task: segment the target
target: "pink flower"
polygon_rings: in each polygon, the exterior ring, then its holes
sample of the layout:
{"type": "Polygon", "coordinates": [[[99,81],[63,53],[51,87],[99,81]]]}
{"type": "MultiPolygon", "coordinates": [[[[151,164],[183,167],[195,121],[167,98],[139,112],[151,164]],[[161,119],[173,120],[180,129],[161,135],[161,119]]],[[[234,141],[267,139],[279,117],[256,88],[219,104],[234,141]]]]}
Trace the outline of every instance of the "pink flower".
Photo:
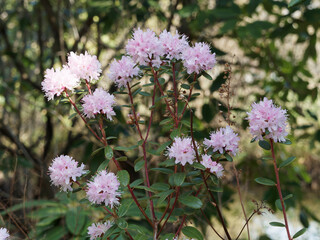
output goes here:
{"type": "Polygon", "coordinates": [[[86,171],[82,169],[85,167],[82,163],[79,168],[78,166],[78,162],[72,159],[74,158],[71,157],[66,155],[62,155],[60,156],[55,158],[49,168],[49,173],[52,184],[56,186],[61,187],[63,191],[72,190],[71,183],[72,185],[72,181],[76,181],[76,178],[86,173],[86,171]]]}
{"type": "Polygon", "coordinates": [[[93,93],[94,94],[89,94],[85,96],[84,96],[82,100],[83,104],[82,103],[84,114],[89,118],[94,118],[96,114],[105,114],[109,120],[112,120],[112,116],[116,115],[114,111],[112,106],[115,104],[114,97],[114,96],[101,88],[97,88],[93,93]]]}
{"type": "Polygon", "coordinates": [[[223,176],[223,172],[224,170],[223,166],[219,163],[212,161],[211,157],[209,155],[205,154],[203,156],[202,154],[202,159],[201,164],[208,169],[209,169],[210,172],[216,174],[217,177],[220,178],[223,176]]]}
{"type": "Polygon", "coordinates": [[[96,223],[98,224],[93,223],[92,225],[88,227],[88,233],[90,236],[90,240],[93,240],[99,238],[97,237],[102,237],[102,235],[110,229],[113,224],[112,222],[108,221],[104,223],[96,223]]]}
{"type": "Polygon", "coordinates": [[[5,228],[0,228],[0,240],[5,240],[9,239],[10,236],[8,230],[5,228]]]}
{"type": "Polygon", "coordinates": [[[216,62],[215,55],[215,53],[211,53],[209,45],[205,43],[199,42],[201,43],[196,43],[194,47],[189,47],[185,49],[182,53],[182,58],[184,61],[183,63],[185,68],[187,69],[187,73],[190,74],[194,72],[198,74],[203,71],[209,70],[209,69],[213,68],[216,62]]]}
{"type": "Polygon", "coordinates": [[[247,112],[248,116],[249,124],[250,131],[254,138],[261,140],[263,140],[263,136],[268,139],[273,139],[274,142],[284,142],[286,141],[285,137],[288,135],[287,128],[287,114],[286,110],[281,109],[281,107],[277,107],[274,105],[272,100],[268,100],[266,97],[258,103],[253,103],[251,112],[247,112]]]}
{"type": "Polygon", "coordinates": [[[109,173],[108,174],[106,170],[102,170],[94,177],[93,181],[89,182],[88,185],[87,192],[87,196],[90,202],[98,204],[104,202],[106,206],[110,206],[112,208],[116,205],[120,204],[119,203],[118,197],[121,195],[119,191],[119,188],[120,184],[115,174],[111,172],[109,173]]]}
{"type": "Polygon", "coordinates": [[[160,67],[161,62],[160,57],[164,55],[164,50],[161,43],[160,43],[159,39],[153,31],[149,29],[143,31],[139,28],[133,32],[133,38],[129,40],[126,46],[126,50],[129,55],[132,56],[133,60],[141,65],[147,65],[151,62],[154,67],[160,67]]]}
{"type": "Polygon", "coordinates": [[[167,153],[166,153],[169,158],[174,158],[176,164],[180,163],[183,167],[187,163],[192,164],[195,157],[195,153],[191,138],[189,137],[185,138],[175,137],[172,146],[167,148],[167,153]]]}
{"type": "Polygon", "coordinates": [[[173,35],[169,32],[166,31],[168,30],[164,30],[159,36],[160,43],[161,43],[164,49],[164,52],[169,60],[175,59],[180,60],[182,52],[189,46],[186,35],[180,35],[177,30],[175,35],[173,35]]]}
{"type": "Polygon", "coordinates": [[[205,139],[204,142],[203,142],[207,149],[211,147],[215,152],[219,151],[221,155],[225,152],[229,152],[230,154],[235,156],[238,151],[238,145],[240,138],[239,138],[237,133],[233,133],[235,132],[228,126],[225,128],[221,128],[217,131],[210,134],[210,139],[205,139]]]}
{"type": "Polygon", "coordinates": [[[101,69],[101,65],[96,56],[94,54],[93,56],[88,54],[86,50],[84,55],[82,54],[78,55],[71,51],[68,57],[68,66],[70,69],[70,71],[80,78],[86,80],[90,82],[94,80],[98,80],[99,77],[102,71],[101,69]]]}
{"type": "Polygon", "coordinates": [[[126,87],[127,83],[131,82],[132,78],[139,75],[139,68],[134,65],[136,65],[130,57],[124,56],[119,60],[113,60],[113,61],[110,65],[110,70],[109,68],[110,73],[108,75],[110,79],[116,83],[118,87],[122,87],[122,86],[126,87]]]}
{"type": "Polygon", "coordinates": [[[56,69],[56,70],[52,68],[45,71],[45,74],[44,79],[41,84],[42,85],[42,89],[45,93],[45,95],[49,101],[53,99],[55,95],[60,96],[62,92],[66,89],[73,91],[73,89],[79,86],[80,84],[80,79],[75,75],[65,66],[61,69],[56,69]]]}

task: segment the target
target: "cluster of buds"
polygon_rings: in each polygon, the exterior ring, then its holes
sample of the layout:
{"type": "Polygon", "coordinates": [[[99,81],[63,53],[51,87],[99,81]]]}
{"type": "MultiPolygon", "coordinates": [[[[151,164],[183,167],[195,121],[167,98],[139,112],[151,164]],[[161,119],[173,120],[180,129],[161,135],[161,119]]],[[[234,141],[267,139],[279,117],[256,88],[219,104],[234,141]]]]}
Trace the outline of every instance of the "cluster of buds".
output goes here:
{"type": "MultiPolygon", "coordinates": [[[[133,114],[129,113],[128,116],[127,124],[132,125],[136,124],[135,123],[135,118],[133,114]]],[[[138,113],[136,113],[136,117],[138,122],[140,121],[140,114],[138,113]]]]}

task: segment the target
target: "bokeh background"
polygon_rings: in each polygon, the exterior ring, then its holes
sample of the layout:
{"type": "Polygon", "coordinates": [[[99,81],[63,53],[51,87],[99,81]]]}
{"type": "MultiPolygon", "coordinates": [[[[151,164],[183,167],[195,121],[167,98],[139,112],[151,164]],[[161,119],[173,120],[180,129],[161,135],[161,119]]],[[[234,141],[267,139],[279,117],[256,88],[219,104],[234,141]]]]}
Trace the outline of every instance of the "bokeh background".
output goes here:
{"type": "MultiPolygon", "coordinates": [[[[150,28],[159,34],[163,29],[180,32],[188,36],[190,42],[203,41],[210,44],[217,57],[217,65],[210,73],[214,80],[201,79],[196,87],[201,96],[191,104],[196,110],[196,135],[199,139],[207,136],[211,130],[227,125],[224,119],[224,101],[217,91],[224,82],[225,63],[229,63],[232,69],[232,99],[234,127],[241,135],[241,153],[234,159],[241,170],[241,184],[248,212],[254,208],[251,200],[265,200],[268,205],[275,209],[274,203],[277,198],[275,189],[259,186],[253,181],[257,176],[272,177],[272,165],[262,157],[264,152],[257,148],[257,144],[250,144],[251,137],[247,130],[246,112],[250,110],[250,104],[266,96],[288,110],[292,145],[277,147],[278,159],[283,160],[293,155],[298,159],[281,173],[282,189],[286,193],[293,193],[294,197],[287,201],[290,220],[295,231],[307,226],[308,230],[303,239],[320,239],[320,212],[320,130],[319,107],[320,65],[319,54],[320,0],[307,0],[289,9],[287,1],[263,0],[172,0],[139,0],[0,0],[0,7],[0,225],[8,228],[17,239],[24,239],[27,232],[40,236],[45,232],[48,239],[83,239],[65,227],[70,206],[77,213],[79,206],[50,186],[47,169],[53,157],[62,154],[70,154],[95,170],[103,160],[103,156],[90,154],[100,146],[77,118],[68,118],[72,112],[68,106],[46,101],[41,90],[41,84],[45,69],[60,66],[65,63],[68,52],[88,53],[97,55],[102,64],[104,77],[99,84],[114,92],[116,88],[105,75],[112,59],[125,53],[124,47],[134,28],[150,28]],[[54,217],[44,222],[50,208],[54,217]]],[[[226,174],[224,181],[223,205],[229,226],[242,226],[242,218],[235,187],[235,179],[230,167],[230,174],[226,174]]],[[[282,239],[281,230],[268,227],[268,221],[282,216],[276,214],[256,217],[251,224],[253,239],[282,239]]],[[[113,136],[119,136],[119,141],[130,133],[124,117],[118,108],[118,122],[110,130],[113,136]]],[[[208,229],[206,239],[214,239],[208,229]]],[[[131,136],[127,141],[135,142],[135,135],[131,136]]],[[[140,111],[146,103],[141,101],[140,111]]]]}

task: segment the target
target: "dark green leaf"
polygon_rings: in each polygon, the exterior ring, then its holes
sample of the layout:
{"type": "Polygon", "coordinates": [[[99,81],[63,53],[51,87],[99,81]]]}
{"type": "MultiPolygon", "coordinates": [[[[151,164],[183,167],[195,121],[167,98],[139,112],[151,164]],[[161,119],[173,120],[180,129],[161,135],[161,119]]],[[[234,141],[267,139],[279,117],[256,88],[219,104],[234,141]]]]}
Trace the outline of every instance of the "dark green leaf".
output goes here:
{"type": "Polygon", "coordinates": [[[139,92],[140,95],[145,96],[151,96],[151,94],[150,93],[141,91],[142,92],[139,92]]]}
{"type": "Polygon", "coordinates": [[[202,164],[195,162],[194,162],[192,165],[192,167],[197,168],[195,169],[206,170],[206,169],[202,164]]]}
{"type": "Polygon", "coordinates": [[[229,162],[233,162],[233,158],[227,153],[224,154],[224,155],[229,162]]]}
{"type": "Polygon", "coordinates": [[[124,199],[126,200],[122,200],[122,201],[119,208],[118,209],[118,216],[121,217],[125,215],[129,209],[133,202],[133,200],[131,199],[124,199]]]}
{"type": "Polygon", "coordinates": [[[154,171],[158,171],[166,174],[172,174],[173,172],[173,170],[172,169],[164,168],[151,168],[150,170],[154,171]]]}
{"type": "MultiPolygon", "coordinates": [[[[277,199],[275,202],[276,207],[281,211],[282,211],[282,207],[280,199],[277,199]]],[[[284,201],[284,205],[285,209],[287,208],[285,203],[284,201]]]]}
{"type": "Polygon", "coordinates": [[[269,223],[271,226],[280,227],[284,227],[286,226],[282,223],[278,222],[271,222],[269,223]]]}
{"type": "Polygon", "coordinates": [[[151,185],[151,188],[157,191],[165,191],[169,190],[170,187],[169,184],[163,183],[155,183],[151,185]]]}
{"type": "Polygon", "coordinates": [[[125,170],[122,170],[118,171],[117,175],[120,183],[124,186],[128,185],[130,181],[130,177],[128,172],[125,170]]]}
{"type": "Polygon", "coordinates": [[[117,224],[119,228],[124,229],[126,229],[128,227],[128,223],[123,219],[122,218],[118,218],[116,221],[116,225],[117,224]]]}
{"type": "Polygon", "coordinates": [[[289,4],[288,5],[289,8],[296,6],[306,1],[307,0],[291,0],[289,4]]]}
{"type": "Polygon", "coordinates": [[[279,166],[279,168],[284,167],[292,163],[292,162],[297,158],[293,156],[291,157],[290,157],[286,160],[282,162],[279,166]]]}
{"type": "Polygon", "coordinates": [[[300,230],[295,234],[294,233],[293,239],[296,238],[297,238],[302,235],[307,231],[307,228],[304,228],[300,230]]]}
{"type": "Polygon", "coordinates": [[[134,168],[135,172],[141,171],[140,170],[143,168],[145,161],[143,160],[139,161],[134,165],[134,168]]]}
{"type": "Polygon", "coordinates": [[[106,158],[110,160],[111,158],[112,160],[113,154],[113,150],[109,145],[105,147],[104,152],[106,158]]]}
{"type": "Polygon", "coordinates": [[[67,212],[66,217],[66,224],[68,229],[72,234],[77,235],[79,234],[84,226],[86,219],[84,213],[83,215],[82,210],[79,206],[78,208],[72,208],[67,212]]]}
{"type": "Polygon", "coordinates": [[[201,75],[205,77],[206,78],[211,81],[212,80],[214,80],[212,78],[207,72],[203,71],[201,75]]]}
{"type": "Polygon", "coordinates": [[[183,183],[185,179],[186,175],[186,173],[182,172],[184,173],[178,173],[174,174],[174,182],[175,186],[181,186],[183,183]]]}
{"type": "Polygon", "coordinates": [[[104,161],[99,165],[99,166],[97,170],[97,172],[107,169],[107,168],[109,164],[110,159],[109,161],[108,159],[104,161]]]}
{"type": "Polygon", "coordinates": [[[202,203],[200,199],[194,196],[193,196],[187,195],[189,196],[183,196],[179,197],[179,202],[189,207],[196,209],[200,209],[202,207],[202,203]]]}
{"type": "Polygon", "coordinates": [[[276,184],[274,181],[266,178],[258,177],[260,178],[256,178],[255,181],[260,184],[270,186],[275,186],[276,184]]]}
{"type": "Polygon", "coordinates": [[[188,226],[187,226],[183,228],[182,231],[183,234],[188,237],[191,238],[199,240],[203,240],[203,237],[200,231],[194,227],[188,226]]]}
{"type": "Polygon", "coordinates": [[[264,149],[266,150],[270,150],[271,148],[271,147],[270,143],[264,140],[259,140],[259,146],[264,149]]]}

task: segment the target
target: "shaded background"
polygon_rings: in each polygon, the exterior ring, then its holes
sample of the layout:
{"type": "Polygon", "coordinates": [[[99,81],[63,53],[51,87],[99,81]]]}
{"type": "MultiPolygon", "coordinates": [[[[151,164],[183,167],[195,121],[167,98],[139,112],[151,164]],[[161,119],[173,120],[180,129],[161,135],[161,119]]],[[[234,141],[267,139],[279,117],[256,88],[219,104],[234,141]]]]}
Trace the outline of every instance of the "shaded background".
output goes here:
{"type": "MultiPolygon", "coordinates": [[[[284,160],[292,154],[298,158],[286,171],[281,180],[285,193],[294,193],[294,197],[287,202],[289,208],[294,209],[293,219],[301,227],[319,221],[320,215],[314,209],[319,209],[320,169],[319,81],[320,75],[319,60],[317,56],[319,49],[320,1],[306,1],[289,9],[286,1],[256,0],[246,1],[210,0],[157,1],[149,0],[138,1],[80,0],[41,0],[37,1],[19,0],[0,0],[0,195],[0,211],[21,203],[19,210],[14,213],[2,212],[0,219],[1,226],[6,226],[17,236],[24,237],[23,232],[35,231],[35,225],[43,215],[30,216],[30,211],[41,204],[31,201],[42,199],[45,207],[45,199],[53,199],[56,189],[50,187],[46,171],[53,157],[62,154],[71,154],[94,170],[102,161],[99,156],[92,157],[91,152],[100,146],[77,118],[68,119],[71,112],[69,106],[46,101],[40,85],[45,69],[64,65],[68,51],[82,52],[87,51],[98,56],[105,74],[111,60],[125,53],[124,47],[134,28],[150,28],[159,34],[163,29],[176,30],[188,36],[190,42],[201,41],[210,43],[219,63],[210,73],[215,79],[211,82],[201,80],[197,89],[202,98],[194,103],[197,119],[196,129],[198,138],[207,137],[210,131],[226,124],[222,113],[224,100],[219,97],[218,90],[224,82],[224,63],[230,63],[232,70],[232,85],[234,93],[232,101],[235,127],[242,137],[241,152],[235,160],[242,171],[242,185],[248,209],[252,209],[249,199],[266,200],[273,208],[277,195],[276,190],[257,186],[252,179],[272,174],[272,166],[261,158],[262,151],[255,149],[257,145],[249,144],[250,136],[246,128],[248,124],[244,119],[251,103],[266,96],[288,110],[293,145],[279,148],[277,157],[284,160]]],[[[233,213],[230,207],[240,208],[232,202],[237,199],[234,176],[225,177],[225,210],[231,217],[233,213]]],[[[123,117],[118,111],[118,125],[113,126],[113,137],[130,133],[123,117]]],[[[112,91],[116,90],[105,75],[100,83],[112,91]]],[[[229,220],[237,222],[242,217],[238,208],[238,218],[229,220]]],[[[54,223],[55,228],[64,224],[62,220],[54,223]]]]}

